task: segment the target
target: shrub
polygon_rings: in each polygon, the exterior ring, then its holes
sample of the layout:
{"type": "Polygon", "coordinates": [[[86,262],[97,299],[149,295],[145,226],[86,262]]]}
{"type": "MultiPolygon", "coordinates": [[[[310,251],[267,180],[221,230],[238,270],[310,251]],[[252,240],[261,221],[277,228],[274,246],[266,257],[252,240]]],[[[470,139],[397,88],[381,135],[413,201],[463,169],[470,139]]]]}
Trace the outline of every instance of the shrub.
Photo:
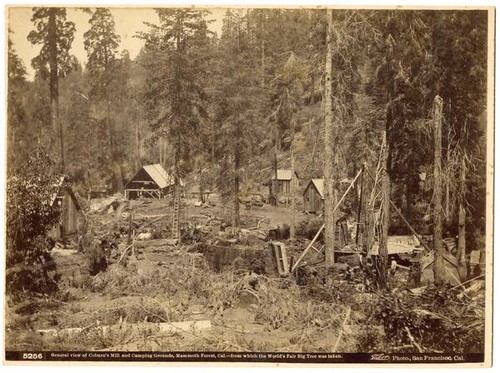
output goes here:
{"type": "Polygon", "coordinates": [[[53,203],[61,177],[50,172],[53,165],[50,157],[42,148],[36,154],[32,154],[17,174],[8,178],[6,203],[7,219],[6,241],[7,291],[11,294],[28,291],[33,292],[51,292],[57,289],[56,278],[50,274],[55,265],[50,255],[50,250],[54,242],[47,237],[49,231],[58,222],[60,211],[58,205],[53,203]]]}
{"type": "Polygon", "coordinates": [[[383,325],[387,341],[395,346],[408,345],[413,345],[403,352],[416,352],[419,347],[425,352],[432,352],[439,351],[459,353],[479,352],[484,350],[484,300],[478,296],[478,300],[470,299],[463,301],[458,297],[460,289],[430,288],[422,295],[417,297],[411,296],[406,296],[402,293],[390,294],[381,297],[378,311],[374,315],[383,325]]]}
{"type": "MultiPolygon", "coordinates": [[[[315,218],[311,220],[303,220],[297,225],[296,232],[297,237],[301,237],[310,240],[312,240],[319,230],[323,224],[323,220],[315,218]]],[[[317,239],[318,243],[323,241],[323,231],[317,239]]]]}

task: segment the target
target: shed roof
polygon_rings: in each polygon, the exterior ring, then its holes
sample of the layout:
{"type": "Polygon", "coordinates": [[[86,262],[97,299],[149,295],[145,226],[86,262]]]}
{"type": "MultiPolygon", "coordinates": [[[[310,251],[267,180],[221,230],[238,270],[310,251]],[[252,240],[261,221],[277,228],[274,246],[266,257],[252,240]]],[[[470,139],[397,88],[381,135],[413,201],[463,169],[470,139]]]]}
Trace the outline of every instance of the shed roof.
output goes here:
{"type": "Polygon", "coordinates": [[[324,179],[312,179],[311,182],[314,185],[321,197],[322,198],[324,198],[324,179]]]}
{"type": "MultiPolygon", "coordinates": [[[[277,172],[277,180],[291,180],[292,178],[292,171],[289,169],[278,169],[277,172]]],[[[272,179],[275,179],[275,176],[273,172],[272,179]]],[[[295,174],[297,177],[298,179],[298,175],[296,171],[295,174]]]]}
{"type": "MultiPolygon", "coordinates": [[[[314,185],[321,197],[322,198],[324,198],[324,179],[311,179],[310,183],[309,183],[304,191],[305,192],[311,183],[314,185]]],[[[351,183],[352,180],[347,178],[340,180],[340,183],[344,184],[348,184],[351,183]]]]}

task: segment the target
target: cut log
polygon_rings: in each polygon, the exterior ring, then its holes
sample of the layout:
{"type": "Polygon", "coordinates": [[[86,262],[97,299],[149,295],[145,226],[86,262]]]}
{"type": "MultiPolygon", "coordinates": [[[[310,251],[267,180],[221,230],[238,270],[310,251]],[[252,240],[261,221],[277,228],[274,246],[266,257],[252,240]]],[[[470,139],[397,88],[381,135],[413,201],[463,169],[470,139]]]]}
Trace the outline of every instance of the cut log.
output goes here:
{"type": "Polygon", "coordinates": [[[174,246],[176,245],[178,240],[176,239],[151,239],[153,240],[149,240],[139,241],[135,242],[136,247],[140,248],[155,247],[153,248],[169,246],[174,246]]]}
{"type": "Polygon", "coordinates": [[[114,332],[120,329],[129,331],[129,333],[138,332],[151,329],[161,334],[169,334],[177,332],[194,332],[211,328],[211,320],[200,320],[198,321],[189,321],[164,323],[146,323],[148,322],[132,324],[120,323],[112,325],[108,325],[98,326],[100,325],[86,327],[58,329],[38,329],[37,333],[43,335],[52,337],[66,335],[76,335],[87,330],[94,329],[100,330],[104,336],[109,332],[114,332]]]}

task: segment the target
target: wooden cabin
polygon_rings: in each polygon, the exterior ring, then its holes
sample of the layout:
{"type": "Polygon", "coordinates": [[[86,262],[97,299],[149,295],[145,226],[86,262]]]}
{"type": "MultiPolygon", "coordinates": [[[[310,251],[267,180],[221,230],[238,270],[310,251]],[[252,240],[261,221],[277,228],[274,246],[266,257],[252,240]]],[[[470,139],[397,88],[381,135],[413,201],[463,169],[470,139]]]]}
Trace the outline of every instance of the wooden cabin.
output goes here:
{"type": "Polygon", "coordinates": [[[79,220],[81,216],[81,209],[77,199],[71,187],[69,186],[63,186],[64,179],[61,179],[60,184],[56,186],[56,190],[53,199],[51,203],[61,207],[61,213],[59,223],[55,225],[49,233],[50,237],[56,240],[64,240],[77,236],[79,225],[79,220]]]}
{"type": "MultiPolygon", "coordinates": [[[[159,199],[164,197],[173,191],[175,185],[173,176],[169,175],[160,164],[149,165],[143,166],[125,186],[125,199],[150,198],[155,198],[159,199]]],[[[179,185],[183,185],[182,180],[181,180],[179,185]]]]}
{"type": "Polygon", "coordinates": [[[319,213],[323,212],[324,204],[324,179],[311,179],[303,193],[303,199],[304,211],[309,212],[314,212],[319,213]]]}
{"type": "Polygon", "coordinates": [[[271,182],[270,187],[272,188],[273,183],[276,183],[277,187],[277,196],[283,196],[290,197],[292,188],[292,182],[293,184],[294,190],[297,190],[299,185],[299,177],[296,171],[292,176],[292,171],[288,169],[277,169],[277,177],[273,174],[271,178],[271,182]]]}

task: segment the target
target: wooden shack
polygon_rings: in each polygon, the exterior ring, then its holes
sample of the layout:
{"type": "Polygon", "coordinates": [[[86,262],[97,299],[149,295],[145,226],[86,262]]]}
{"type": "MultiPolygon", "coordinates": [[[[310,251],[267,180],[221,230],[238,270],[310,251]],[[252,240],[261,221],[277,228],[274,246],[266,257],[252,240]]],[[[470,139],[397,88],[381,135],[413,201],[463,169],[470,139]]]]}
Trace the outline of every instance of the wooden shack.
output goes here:
{"type": "Polygon", "coordinates": [[[314,212],[319,213],[323,212],[324,204],[324,179],[311,179],[307,185],[303,193],[303,199],[304,211],[309,212],[314,212]]]}
{"type": "MultiPolygon", "coordinates": [[[[173,176],[169,175],[160,164],[144,165],[125,186],[125,198],[129,199],[146,198],[155,198],[159,199],[164,197],[168,194],[173,191],[175,185],[173,176]]],[[[180,181],[180,185],[182,186],[182,181],[180,181]]]]}
{"type": "Polygon", "coordinates": [[[79,220],[81,216],[81,209],[77,199],[71,187],[63,185],[64,181],[64,178],[62,178],[59,185],[55,186],[55,192],[51,203],[60,206],[61,212],[59,223],[55,225],[49,233],[50,237],[56,240],[62,240],[64,241],[77,235],[79,226],[79,220]]]}
{"type": "Polygon", "coordinates": [[[270,187],[276,182],[277,194],[279,196],[284,196],[288,197],[291,195],[292,185],[293,182],[294,191],[298,189],[299,183],[299,177],[296,171],[292,176],[292,171],[288,169],[277,169],[277,175],[272,175],[270,187]]]}

